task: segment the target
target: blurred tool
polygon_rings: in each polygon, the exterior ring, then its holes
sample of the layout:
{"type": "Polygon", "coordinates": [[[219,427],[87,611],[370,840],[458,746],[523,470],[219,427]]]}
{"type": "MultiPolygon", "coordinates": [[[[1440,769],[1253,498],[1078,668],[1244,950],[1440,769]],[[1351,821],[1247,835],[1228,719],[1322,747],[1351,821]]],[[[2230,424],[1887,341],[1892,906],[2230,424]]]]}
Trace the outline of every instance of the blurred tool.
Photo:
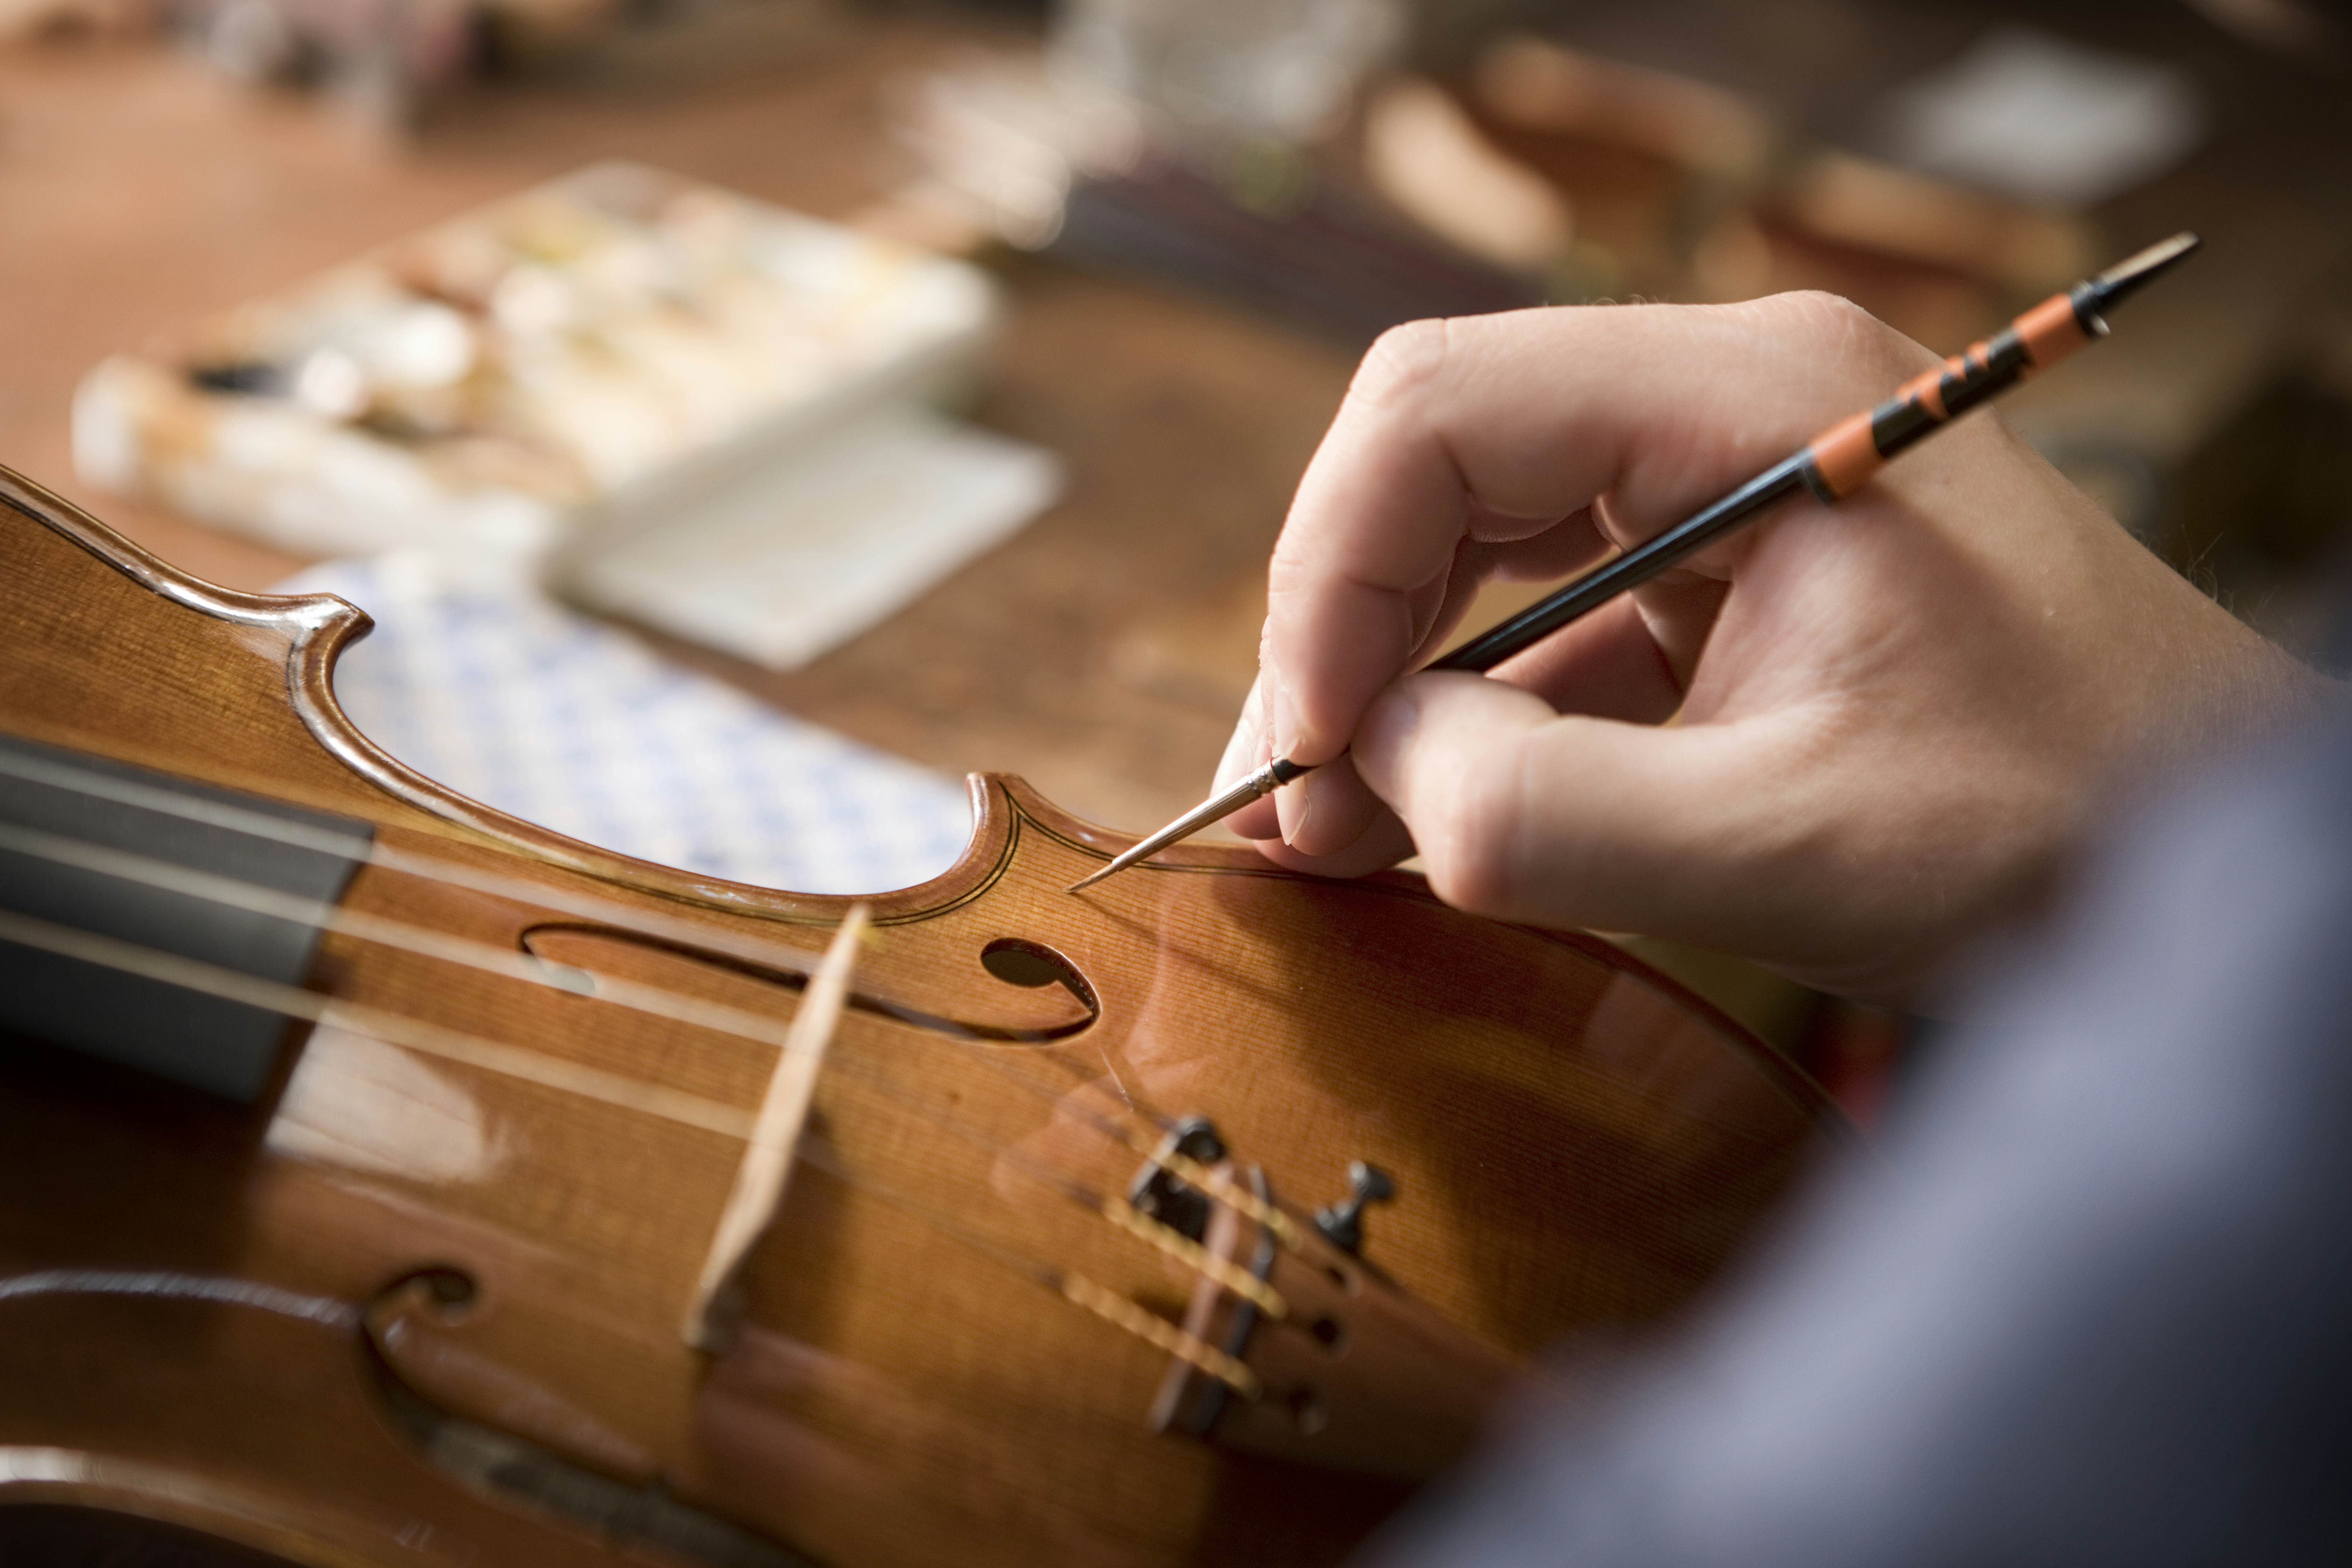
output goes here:
{"type": "Polygon", "coordinates": [[[683,65],[703,78],[751,56],[802,62],[821,48],[837,24],[838,0],[0,0],[0,31],[11,3],[146,11],[228,77],[251,84],[310,90],[339,101],[383,129],[407,129],[470,83],[558,71],[573,78],[658,77],[683,65]]]}
{"type": "Polygon", "coordinates": [[[1539,272],[1563,258],[1574,237],[1573,212],[1565,195],[1538,174],[1497,148],[1452,95],[1432,81],[1408,77],[1383,87],[1368,104],[1364,130],[1366,171],[1381,192],[1425,226],[1472,254],[1521,271],[1539,272]]]}
{"type": "Polygon", "coordinates": [[[923,169],[883,210],[860,219],[874,227],[975,247],[992,239],[1103,268],[1144,273],[1236,300],[1289,322],[1359,343],[1407,319],[1511,309],[1543,302],[1540,284],[1444,242],[1328,178],[1304,149],[1272,137],[1219,139],[1171,127],[1169,118],[1066,63],[982,55],[900,83],[894,105],[894,128],[923,169]]]}
{"type": "MultiPolygon", "coordinates": [[[[2153,65],[2015,30],[1993,34],[1848,122],[1816,125],[1818,95],[1770,89],[1803,63],[1767,57],[1740,68],[1719,37],[1739,33],[1729,6],[1700,0],[1658,0],[1647,6],[1595,6],[1557,18],[1552,37],[1509,36],[1487,47],[1452,91],[1492,151],[1542,177],[1573,215],[1573,238],[1542,271],[1553,300],[1640,297],[1732,300],[1809,287],[1843,294],[1922,342],[1968,341],[1991,331],[2021,303],[2084,275],[2103,249],[2084,213],[1983,174],[1984,163],[1937,163],[1993,113],[2008,143],[2046,144],[2053,168],[2095,156],[2115,178],[2114,144],[2186,93],[2182,79],[2153,65]],[[2078,86],[2086,100],[2049,113],[2051,100],[2078,86]]],[[[1374,95],[1366,137],[1374,178],[1399,205],[1447,233],[1443,214],[1384,174],[1378,142],[1386,90],[1374,95]]],[[[1979,154],[1996,137],[1969,142],[1979,154]]]]}
{"type": "Polygon", "coordinates": [[[1120,177],[1088,182],[1073,190],[1055,247],[1056,253],[1096,266],[1140,271],[1236,300],[1283,321],[1353,343],[1367,343],[1388,327],[1420,318],[1486,313],[1543,304],[1539,284],[1431,242],[1335,189],[1307,184],[1269,208],[1241,201],[1193,165],[1173,159],[1155,161],[1120,177]]]}
{"type": "Polygon", "coordinates": [[[1082,73],[1145,110],[1164,139],[1184,145],[1266,139],[1297,145],[1330,132],[1345,115],[1362,76],[1387,57],[1402,37],[1406,13],[1403,0],[1064,0],[1050,47],[1059,69],[1082,73]]]}
{"type": "Polygon", "coordinates": [[[143,31],[149,23],[143,0],[0,0],[0,40],[38,37],[45,34],[78,31],[105,35],[127,35],[143,31]]]}
{"type": "MultiPolygon", "coordinates": [[[[2022,314],[2002,331],[1909,383],[1886,403],[1834,426],[1803,448],[1689,518],[1616,557],[1485,634],[1474,637],[1425,668],[1434,670],[1486,671],[1753,520],[1802,488],[1828,505],[1851,494],[1891,458],[2034,373],[2056,363],[2108,331],[2104,313],[2186,258],[2200,243],[2195,235],[2182,234],[2154,246],[2022,314]]],[[[1080,890],[1181,840],[1304,774],[1315,767],[1278,757],[1129,848],[1069,889],[1080,890]]]]}
{"type": "Polygon", "coordinates": [[[2340,0],[2188,0],[2191,6],[2237,35],[2280,54],[2300,58],[2307,62],[2339,62],[2346,43],[2345,22],[2352,17],[2352,8],[2340,0]]]}

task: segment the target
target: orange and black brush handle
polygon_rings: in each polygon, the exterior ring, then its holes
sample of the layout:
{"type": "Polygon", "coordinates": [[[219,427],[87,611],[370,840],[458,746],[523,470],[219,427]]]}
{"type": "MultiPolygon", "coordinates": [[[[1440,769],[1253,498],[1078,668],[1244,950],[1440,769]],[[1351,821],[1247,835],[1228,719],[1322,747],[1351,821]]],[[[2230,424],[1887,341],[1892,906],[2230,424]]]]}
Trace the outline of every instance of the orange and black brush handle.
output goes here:
{"type": "Polygon", "coordinates": [[[1656,537],[1625,552],[1506,622],[1444,656],[1429,668],[1482,672],[1664,570],[1803,488],[1831,504],[1853,493],[1894,456],[2039,370],[2047,369],[2108,331],[2104,312],[2177,264],[2199,247],[2198,237],[2184,232],[2025,311],[1998,333],[1905,385],[1886,403],[1835,425],[1799,452],[1656,537]]]}

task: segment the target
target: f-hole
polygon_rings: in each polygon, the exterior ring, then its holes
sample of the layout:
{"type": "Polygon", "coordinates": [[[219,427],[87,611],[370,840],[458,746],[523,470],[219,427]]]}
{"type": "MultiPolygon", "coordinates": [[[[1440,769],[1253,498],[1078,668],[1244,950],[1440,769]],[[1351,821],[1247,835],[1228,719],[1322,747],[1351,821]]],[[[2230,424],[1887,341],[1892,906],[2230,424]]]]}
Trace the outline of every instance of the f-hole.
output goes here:
{"type": "Polygon", "coordinates": [[[1004,936],[984,945],[980,957],[983,967],[994,977],[1008,984],[1034,990],[1059,984],[1092,1015],[1099,1015],[1099,1003],[1087,980],[1072,962],[1053,948],[1024,939],[1004,936]]]}
{"type": "MultiPolygon", "coordinates": [[[[369,1331],[356,1335],[358,1354],[379,1415],[419,1458],[470,1489],[601,1537],[632,1557],[650,1554],[706,1568],[823,1568],[816,1559],[672,1497],[660,1484],[631,1485],[583,1467],[521,1437],[443,1411],[405,1381],[369,1331]]],[[[435,1312],[449,1317],[460,1316],[474,1301],[474,1280],[464,1269],[433,1265],[398,1277],[375,1296],[371,1310],[409,1289],[420,1289],[435,1312]]],[[[253,1568],[276,1568],[276,1559],[255,1559],[253,1568]]],[[[245,1568],[244,1559],[224,1560],[219,1568],[245,1568]]],[[[214,1568],[201,1560],[190,1568],[214,1568]]]]}
{"type": "Polygon", "coordinates": [[[0,1505],[0,1562],[29,1568],[299,1568],[289,1560],[193,1530],[96,1507],[47,1503],[0,1505]]]}
{"type": "MultiPolygon", "coordinates": [[[[849,1006],[953,1039],[1041,1044],[1069,1038],[1092,1026],[1101,1011],[1094,990],[1074,963],[1050,948],[1009,937],[989,944],[980,960],[992,977],[1034,991],[1057,982],[1080,1008],[1076,1016],[1053,1022],[1018,1023],[940,1016],[863,989],[852,991],[849,1006]],[[998,949],[1016,949],[1025,957],[1008,960],[991,957],[998,949]],[[1019,979],[998,969],[1004,961],[1019,965],[1019,979]]],[[[598,961],[581,950],[581,942],[608,944],[649,959],[695,965],[796,993],[807,984],[807,974],[793,968],[634,931],[589,923],[548,922],[527,929],[519,940],[521,950],[546,963],[551,980],[590,999],[594,996],[598,961]]],[[[635,977],[659,987],[667,983],[654,973],[642,973],[635,977]]],[[[1057,1005],[1042,1011],[1063,1012],[1057,1005]]]]}

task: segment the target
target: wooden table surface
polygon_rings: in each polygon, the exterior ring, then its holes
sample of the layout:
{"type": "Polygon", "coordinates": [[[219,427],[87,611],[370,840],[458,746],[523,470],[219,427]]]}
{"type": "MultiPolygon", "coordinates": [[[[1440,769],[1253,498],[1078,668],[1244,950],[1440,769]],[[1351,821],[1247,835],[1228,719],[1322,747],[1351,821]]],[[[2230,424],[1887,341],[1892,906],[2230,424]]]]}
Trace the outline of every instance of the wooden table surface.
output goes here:
{"type": "MultiPolygon", "coordinates": [[[[318,101],[239,88],[161,45],[67,42],[0,48],[0,459],[60,491],[172,561],[231,587],[266,588],[302,562],[79,483],[69,462],[69,408],[74,384],[97,361],[478,204],[603,157],[630,156],[824,216],[854,213],[900,178],[878,121],[877,84],[971,40],[939,24],[894,20],[762,35],[730,68],[520,85],[453,104],[407,147],[370,133],[318,101]]],[[[1040,261],[1004,267],[1013,309],[977,413],[982,422],[1057,452],[1069,475],[1064,500],[1026,531],[870,633],[803,669],[780,676],[671,643],[664,647],[803,715],[950,774],[981,768],[1017,773],[1081,816],[1142,829],[1186,806],[1204,786],[1254,672],[1266,559],[1291,491],[1352,370],[1352,353],[1202,300],[1040,261]]]]}

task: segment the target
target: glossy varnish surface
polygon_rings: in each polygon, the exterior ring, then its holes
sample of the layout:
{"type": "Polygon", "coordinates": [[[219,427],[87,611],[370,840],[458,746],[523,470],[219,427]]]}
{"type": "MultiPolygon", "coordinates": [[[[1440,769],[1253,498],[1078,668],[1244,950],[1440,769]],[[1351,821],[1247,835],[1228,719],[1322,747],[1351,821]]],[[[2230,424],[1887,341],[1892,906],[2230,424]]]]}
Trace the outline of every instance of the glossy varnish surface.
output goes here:
{"type": "MultiPolygon", "coordinates": [[[[383,1384],[611,1481],[652,1485],[713,1518],[837,1563],[1330,1560],[1394,1505],[1394,1484],[1258,1458],[1149,1428],[1169,1357],[1040,1282],[1070,1272],[1180,1321],[1196,1276],[1079,1201],[1124,1190],[1164,1117],[1203,1113],[1299,1221],[1345,1191],[1350,1159],[1386,1168],[1402,1196],[1370,1214],[1366,1259],[1478,1342],[1519,1359],[1580,1329],[1651,1322],[1690,1299],[1784,1190],[1828,1115],[1811,1087],[1704,1005],[1597,940],[1496,926],[1450,910],[1402,874],[1337,885],[1275,873],[1246,851],[1191,847],[1073,898],[1061,889],[1128,840],[1065,816],[1012,779],[981,778],[969,852],[938,881],[871,900],[875,919],[781,1215],[747,1268],[740,1331],[716,1358],[688,1351],[677,1329],[727,1194],[774,1050],[772,1045],[331,934],[314,987],[644,1086],[644,1103],[620,1105],[389,1045],[333,1023],[294,1036],[282,1083],[258,1109],[239,1109],[34,1047],[9,1054],[0,1086],[0,1275],[99,1268],[247,1281],[348,1308],[348,1322],[215,1301],[0,1292],[0,1500],[85,1500],[195,1524],[310,1563],[589,1563],[614,1549],[576,1522],[462,1484],[388,1414],[383,1384]],[[1033,988],[997,978],[982,954],[1010,942],[1069,978],[1033,988]],[[669,1113],[688,1102],[718,1107],[716,1126],[669,1113]],[[465,1277],[464,1300],[421,1282],[465,1277]]],[[[33,488],[11,481],[0,509],[0,730],[366,819],[383,844],[530,881],[569,910],[366,868],[345,907],[784,1022],[845,900],[740,887],[609,856],[457,799],[374,750],[333,708],[331,660],[365,620],[338,601],[241,597],[183,579],[33,488]],[[659,941],[629,929],[628,910],[664,921],[659,941]]]]}

